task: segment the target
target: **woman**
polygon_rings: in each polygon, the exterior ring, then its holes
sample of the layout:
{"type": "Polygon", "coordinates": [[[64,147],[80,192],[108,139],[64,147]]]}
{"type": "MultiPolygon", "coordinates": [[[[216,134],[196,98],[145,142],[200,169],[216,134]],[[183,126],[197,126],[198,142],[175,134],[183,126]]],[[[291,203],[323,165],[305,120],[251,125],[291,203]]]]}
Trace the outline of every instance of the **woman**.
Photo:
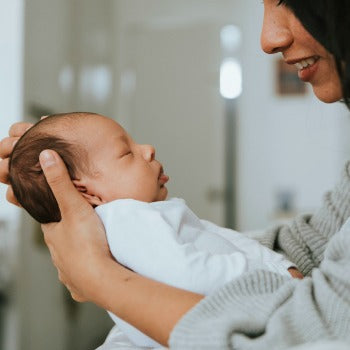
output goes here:
{"type": "MultiPolygon", "coordinates": [[[[91,301],[117,314],[162,344],[168,344],[175,349],[282,349],[307,342],[334,339],[350,342],[350,219],[350,170],[347,164],[341,181],[331,194],[326,195],[323,207],[315,215],[299,217],[289,226],[283,226],[265,234],[264,243],[272,247],[281,249],[307,277],[302,280],[291,280],[263,271],[257,271],[231,282],[214,295],[207,297],[170,287],[142,277],[122,267],[112,259],[108,249],[103,228],[93,210],[77,192],[71,182],[61,159],[53,151],[44,151],[40,157],[42,168],[60,206],[62,217],[61,222],[43,226],[44,236],[61,281],[66,285],[76,301],[91,301]]],[[[324,102],[333,102],[343,99],[349,107],[350,87],[350,54],[346,40],[350,31],[350,5],[344,0],[290,0],[286,1],[264,0],[265,12],[261,41],[263,50],[268,53],[282,52],[285,62],[298,65],[300,79],[311,83],[315,95],[324,102]]],[[[9,137],[3,140],[0,149],[0,156],[5,159],[11,151],[13,142],[30,125],[23,123],[12,126],[9,137]]],[[[6,183],[7,171],[7,159],[0,163],[0,180],[6,183]]],[[[16,202],[10,188],[7,197],[9,201],[16,202]]],[[[329,349],[337,349],[334,343],[329,349]]]]}

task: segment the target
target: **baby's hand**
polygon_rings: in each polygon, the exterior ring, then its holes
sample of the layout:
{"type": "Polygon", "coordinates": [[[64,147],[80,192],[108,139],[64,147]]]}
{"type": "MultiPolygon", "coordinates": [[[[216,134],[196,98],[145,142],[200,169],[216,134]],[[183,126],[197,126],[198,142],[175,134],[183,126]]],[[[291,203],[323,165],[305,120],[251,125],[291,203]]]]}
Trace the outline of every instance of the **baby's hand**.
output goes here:
{"type": "MultiPolygon", "coordinates": [[[[29,123],[22,122],[16,123],[11,126],[9,130],[9,137],[6,137],[0,141],[0,182],[5,184],[9,184],[8,175],[8,169],[9,157],[13,149],[14,145],[17,141],[24,133],[28,129],[33,125],[29,123]]],[[[11,186],[8,186],[6,197],[9,202],[18,206],[20,206],[14,195],[11,186]]]]}
{"type": "Polygon", "coordinates": [[[301,279],[305,278],[304,277],[300,271],[295,267],[290,267],[288,270],[288,271],[293,278],[301,279]]]}

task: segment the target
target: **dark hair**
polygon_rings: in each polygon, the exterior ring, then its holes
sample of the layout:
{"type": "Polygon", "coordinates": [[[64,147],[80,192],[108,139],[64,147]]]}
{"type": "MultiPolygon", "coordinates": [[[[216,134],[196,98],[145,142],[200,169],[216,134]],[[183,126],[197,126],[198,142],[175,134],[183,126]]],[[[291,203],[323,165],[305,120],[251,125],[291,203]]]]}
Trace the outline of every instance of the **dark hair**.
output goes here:
{"type": "Polygon", "coordinates": [[[71,113],[67,114],[52,115],[41,121],[28,130],[17,142],[10,157],[9,166],[9,180],[18,201],[23,208],[36,220],[41,223],[57,222],[61,220],[61,214],[56,200],[47,182],[40,165],[39,160],[39,156],[42,151],[46,149],[50,149],[54,150],[60,155],[64,162],[72,179],[76,179],[79,171],[86,171],[87,167],[87,158],[83,148],[79,145],[71,143],[59,136],[53,130],[51,133],[52,125],[63,118],[70,118],[85,115],[84,113],[71,113]]]}
{"type": "Polygon", "coordinates": [[[278,4],[283,4],[290,8],[301,22],[308,32],[330,52],[334,55],[337,69],[341,81],[342,87],[343,99],[350,110],[350,46],[349,42],[350,32],[350,0],[280,0],[278,4]]]}

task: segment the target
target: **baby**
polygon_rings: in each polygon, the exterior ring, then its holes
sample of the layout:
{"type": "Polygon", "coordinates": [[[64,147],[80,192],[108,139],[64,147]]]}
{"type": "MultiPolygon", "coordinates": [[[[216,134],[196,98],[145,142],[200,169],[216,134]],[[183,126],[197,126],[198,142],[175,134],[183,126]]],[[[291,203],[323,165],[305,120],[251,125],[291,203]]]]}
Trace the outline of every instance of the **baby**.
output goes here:
{"type": "MultiPolygon", "coordinates": [[[[11,156],[9,165],[11,185],[19,202],[33,218],[42,223],[56,222],[61,220],[60,212],[56,201],[45,179],[38,160],[40,152],[45,149],[52,149],[58,152],[64,161],[73,182],[84,198],[95,208],[105,227],[108,242],[113,256],[122,264],[140,274],[176,287],[207,295],[231,280],[254,269],[266,269],[290,277],[288,269],[294,265],[283,257],[239,233],[200,219],[188,208],[182,199],[171,199],[166,201],[168,176],[164,173],[162,165],[155,159],[155,151],[153,147],[136,143],[120,125],[112,119],[93,113],[70,113],[49,116],[39,122],[27,131],[16,144],[11,156]]],[[[157,346],[158,344],[111,313],[116,323],[137,346],[157,346]]]]}

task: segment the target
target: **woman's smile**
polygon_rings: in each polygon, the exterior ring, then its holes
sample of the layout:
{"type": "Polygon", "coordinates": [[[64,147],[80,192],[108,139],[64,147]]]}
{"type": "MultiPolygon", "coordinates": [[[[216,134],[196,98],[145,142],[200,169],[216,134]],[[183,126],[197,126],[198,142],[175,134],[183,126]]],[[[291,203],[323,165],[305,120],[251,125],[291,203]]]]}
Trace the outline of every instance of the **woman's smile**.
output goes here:
{"type": "Polygon", "coordinates": [[[311,84],[315,95],[322,101],[328,103],[340,100],[342,96],[342,90],[333,55],[330,53],[307,31],[299,20],[287,6],[276,6],[275,2],[271,1],[265,1],[265,8],[264,21],[261,36],[261,44],[263,49],[266,53],[273,54],[281,52],[286,63],[295,65],[298,70],[298,75],[301,80],[311,84]]]}
{"type": "Polygon", "coordinates": [[[287,65],[288,64],[293,64],[298,70],[298,77],[305,82],[311,82],[318,69],[318,67],[320,56],[313,56],[309,57],[297,59],[291,60],[292,59],[286,60],[287,65]]]}

